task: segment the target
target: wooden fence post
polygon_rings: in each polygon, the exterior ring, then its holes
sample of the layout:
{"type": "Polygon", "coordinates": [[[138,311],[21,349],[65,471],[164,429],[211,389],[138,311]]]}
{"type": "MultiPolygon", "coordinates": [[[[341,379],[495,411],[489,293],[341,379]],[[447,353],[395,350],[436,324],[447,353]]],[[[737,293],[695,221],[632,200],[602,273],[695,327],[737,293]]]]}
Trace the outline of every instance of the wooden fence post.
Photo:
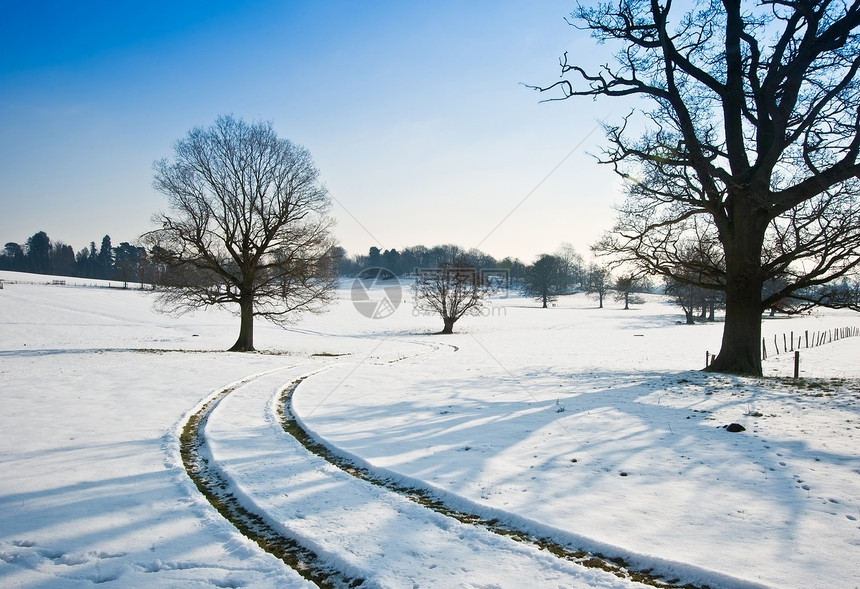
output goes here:
{"type": "Polygon", "coordinates": [[[794,362],[794,377],[796,380],[799,376],[800,358],[800,353],[799,351],[795,351],[794,362]]]}

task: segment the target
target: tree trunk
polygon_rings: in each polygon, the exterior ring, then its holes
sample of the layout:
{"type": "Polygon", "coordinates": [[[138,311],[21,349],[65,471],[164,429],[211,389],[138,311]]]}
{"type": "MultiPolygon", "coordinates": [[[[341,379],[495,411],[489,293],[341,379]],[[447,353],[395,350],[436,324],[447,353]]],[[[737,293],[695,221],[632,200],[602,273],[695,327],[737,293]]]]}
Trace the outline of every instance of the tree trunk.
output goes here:
{"type": "Polygon", "coordinates": [[[686,324],[688,325],[692,325],[695,323],[694,320],[694,316],[693,311],[692,309],[688,310],[685,309],[686,324]]]}
{"type": "Polygon", "coordinates": [[[742,289],[727,289],[725,322],[720,352],[709,368],[710,371],[757,376],[762,376],[762,369],[760,352],[761,332],[761,287],[750,286],[746,294],[742,292],[731,292],[731,290],[739,291],[742,289]]]}
{"type": "Polygon", "coordinates": [[[542,297],[542,308],[548,308],[548,296],[545,292],[542,297]]]}
{"type": "Polygon", "coordinates": [[[229,350],[241,352],[254,351],[253,334],[253,294],[242,294],[240,301],[240,328],[239,335],[235,343],[229,350]]]}
{"type": "Polygon", "coordinates": [[[453,334],[453,327],[456,319],[448,317],[443,317],[444,325],[443,329],[441,333],[444,334],[453,334]]]}
{"type": "Polygon", "coordinates": [[[708,369],[709,371],[754,376],[762,376],[761,353],[761,315],[763,310],[761,301],[763,284],[761,265],[762,246],[767,222],[762,215],[757,221],[752,211],[747,210],[743,214],[735,213],[735,228],[730,236],[722,236],[726,257],[726,306],[725,321],[720,352],[708,369]]]}

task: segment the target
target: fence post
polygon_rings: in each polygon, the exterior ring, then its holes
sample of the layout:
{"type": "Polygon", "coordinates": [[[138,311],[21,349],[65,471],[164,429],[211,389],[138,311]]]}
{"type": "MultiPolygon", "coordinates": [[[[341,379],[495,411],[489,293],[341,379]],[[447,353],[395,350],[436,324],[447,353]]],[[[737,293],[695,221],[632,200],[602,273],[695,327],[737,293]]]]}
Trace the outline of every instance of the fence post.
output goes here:
{"type": "Polygon", "coordinates": [[[767,359],[766,345],[766,341],[765,338],[762,338],[762,359],[765,360],[767,359]]]}
{"type": "Polygon", "coordinates": [[[794,377],[796,380],[799,376],[800,358],[800,353],[799,351],[795,351],[794,362],[794,377]]]}

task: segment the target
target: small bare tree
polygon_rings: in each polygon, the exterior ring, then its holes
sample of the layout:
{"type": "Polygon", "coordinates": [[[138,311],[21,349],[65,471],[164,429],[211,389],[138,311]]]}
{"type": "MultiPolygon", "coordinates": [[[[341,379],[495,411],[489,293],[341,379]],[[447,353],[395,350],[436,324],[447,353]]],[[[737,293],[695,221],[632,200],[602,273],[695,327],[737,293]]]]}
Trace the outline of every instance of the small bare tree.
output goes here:
{"type": "Polygon", "coordinates": [[[624,301],[624,310],[630,310],[630,304],[641,304],[645,302],[644,298],[637,293],[644,287],[643,283],[643,279],[634,272],[627,272],[616,279],[612,287],[615,294],[613,299],[617,302],[624,301]]]}
{"type": "Polygon", "coordinates": [[[320,312],[333,295],[337,277],[333,241],[329,232],[331,221],[326,214],[330,205],[326,190],[318,181],[318,172],[307,150],[277,136],[270,123],[249,124],[229,116],[219,117],[212,127],[192,129],[185,138],[176,143],[173,158],[155,162],[154,187],[168,197],[171,211],[153,218],[162,227],[143,236],[155,261],[162,269],[159,305],[162,310],[180,312],[208,306],[238,307],[240,318],[239,336],[230,351],[254,351],[253,320],[256,315],[280,325],[292,322],[298,312],[320,312]]]}
{"type": "Polygon", "coordinates": [[[442,334],[451,334],[455,323],[468,312],[475,312],[481,309],[486,298],[496,289],[481,273],[478,269],[470,265],[463,258],[458,258],[453,262],[441,263],[438,268],[418,270],[416,280],[413,286],[416,308],[438,314],[443,318],[443,327],[442,334]]]}
{"type": "Polygon", "coordinates": [[[597,299],[599,303],[599,308],[603,308],[603,304],[604,298],[610,289],[612,280],[611,269],[605,265],[601,266],[593,263],[587,268],[584,287],[584,291],[589,295],[597,299]]]}

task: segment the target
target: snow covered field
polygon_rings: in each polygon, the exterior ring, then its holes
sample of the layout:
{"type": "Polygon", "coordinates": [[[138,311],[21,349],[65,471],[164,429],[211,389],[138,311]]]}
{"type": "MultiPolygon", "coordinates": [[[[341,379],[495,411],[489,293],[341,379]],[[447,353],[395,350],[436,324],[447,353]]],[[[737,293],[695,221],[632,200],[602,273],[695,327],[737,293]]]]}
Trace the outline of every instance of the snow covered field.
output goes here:
{"type": "MultiPolygon", "coordinates": [[[[764,380],[702,374],[706,351],[718,352],[721,325],[677,325],[683,314],[655,297],[629,312],[574,295],[545,310],[522,298],[496,300],[484,316],[462,318],[452,336],[438,336],[439,318],[414,316],[408,297],[393,316],[375,320],[364,317],[350,302],[349,283],[329,314],[306,318],[288,331],[257,323],[256,347],[278,354],[223,354],[235,338],[239,320],[222,311],[175,317],[153,314],[149,296],[139,291],[44,284],[45,277],[33,277],[37,284],[5,284],[0,300],[0,587],[206,587],[304,587],[310,584],[241,535],[208,504],[185,473],[179,454],[179,431],[189,415],[224,388],[239,385],[214,410],[205,431],[213,461],[223,468],[238,498],[368,587],[634,587],[636,583],[567,562],[533,547],[448,518],[346,474],[303,450],[277,423],[277,401],[285,386],[304,376],[293,397],[294,413],[310,432],[329,447],[380,475],[430,489],[448,504],[570,546],[622,557],[637,569],[653,569],[667,579],[715,587],[860,587],[860,337],[801,351],[803,380],[792,382],[793,356],[769,351],[764,380]],[[732,434],[722,426],[741,423],[747,431],[732,434]]],[[[765,319],[765,340],[859,324],[856,314],[823,310],[805,317],[765,319]]],[[[6,282],[32,277],[1,272],[6,282]]]]}

